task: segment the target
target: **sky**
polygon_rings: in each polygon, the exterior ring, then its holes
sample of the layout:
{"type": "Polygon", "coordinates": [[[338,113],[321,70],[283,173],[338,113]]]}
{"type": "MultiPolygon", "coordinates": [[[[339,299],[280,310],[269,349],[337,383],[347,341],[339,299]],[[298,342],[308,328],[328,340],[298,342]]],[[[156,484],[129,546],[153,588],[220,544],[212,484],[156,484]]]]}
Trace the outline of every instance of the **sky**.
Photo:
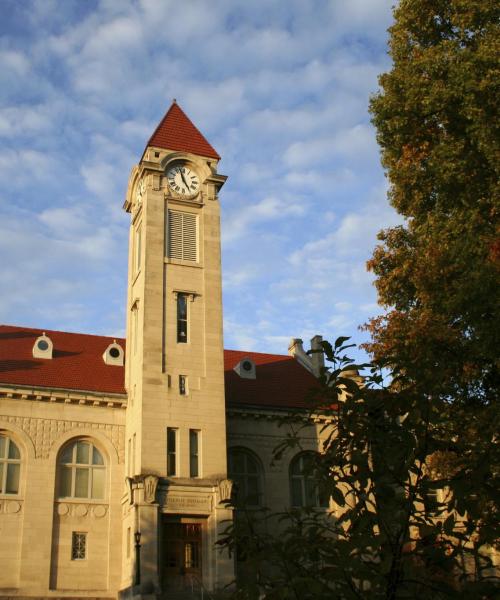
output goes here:
{"type": "Polygon", "coordinates": [[[393,0],[183,0],[0,0],[0,279],[0,323],[118,336],[125,335],[125,315],[129,216],[122,209],[129,173],[174,98],[222,157],[218,170],[229,177],[221,192],[224,326],[225,348],[286,354],[290,337],[301,337],[307,349],[310,338],[318,333],[330,340],[345,334],[358,343],[368,338],[358,327],[381,312],[367,262],[377,242],[377,232],[402,220],[387,203],[387,186],[368,109],[369,96],[377,92],[377,76],[391,67],[386,44],[393,0]]]}

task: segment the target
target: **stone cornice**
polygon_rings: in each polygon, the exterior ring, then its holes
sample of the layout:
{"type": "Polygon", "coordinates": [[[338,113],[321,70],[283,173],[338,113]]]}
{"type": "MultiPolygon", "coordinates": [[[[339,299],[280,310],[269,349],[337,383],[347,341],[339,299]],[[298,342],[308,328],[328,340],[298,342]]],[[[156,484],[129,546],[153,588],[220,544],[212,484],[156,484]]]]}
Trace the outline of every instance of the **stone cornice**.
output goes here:
{"type": "Polygon", "coordinates": [[[335,423],[335,418],[322,415],[309,414],[307,410],[300,411],[295,409],[295,411],[291,408],[284,408],[272,407],[263,409],[262,407],[228,405],[226,408],[226,415],[228,418],[235,417],[247,419],[273,421],[285,418],[293,415],[298,421],[324,424],[326,425],[335,423]]]}
{"type": "Polygon", "coordinates": [[[98,407],[126,408],[127,404],[127,396],[124,394],[101,394],[97,392],[72,390],[52,388],[39,388],[15,386],[0,384],[0,398],[5,398],[68,404],[93,406],[98,407]]]}

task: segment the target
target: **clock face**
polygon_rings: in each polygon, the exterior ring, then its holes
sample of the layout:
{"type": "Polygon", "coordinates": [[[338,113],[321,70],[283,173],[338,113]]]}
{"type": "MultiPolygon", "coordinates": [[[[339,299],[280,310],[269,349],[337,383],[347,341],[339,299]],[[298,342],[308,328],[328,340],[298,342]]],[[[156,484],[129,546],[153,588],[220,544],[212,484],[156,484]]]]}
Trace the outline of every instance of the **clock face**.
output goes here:
{"type": "Polygon", "coordinates": [[[170,168],[167,173],[168,183],[172,191],[181,196],[191,196],[197,193],[200,187],[199,177],[195,172],[185,165],[177,165],[170,168]]]}

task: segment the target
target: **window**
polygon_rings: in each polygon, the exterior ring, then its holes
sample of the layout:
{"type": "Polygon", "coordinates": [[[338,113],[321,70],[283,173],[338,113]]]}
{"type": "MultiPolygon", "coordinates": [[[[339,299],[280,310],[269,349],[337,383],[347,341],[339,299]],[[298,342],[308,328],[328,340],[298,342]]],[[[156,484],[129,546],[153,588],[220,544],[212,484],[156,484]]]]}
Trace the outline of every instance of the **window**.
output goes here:
{"type": "Polygon", "coordinates": [[[199,476],[199,453],[200,431],[196,430],[190,429],[189,434],[190,463],[190,477],[194,478],[199,476]]]}
{"type": "Polygon", "coordinates": [[[130,558],[131,554],[131,528],[129,527],[127,528],[126,545],[126,557],[129,558],[130,558]]]}
{"type": "Polygon", "coordinates": [[[262,497],[262,483],[261,468],[257,458],[249,451],[243,448],[234,448],[229,450],[228,461],[228,475],[235,483],[237,498],[238,503],[251,506],[260,506],[262,497]]]}
{"type": "Polygon", "coordinates": [[[138,307],[136,304],[132,309],[132,325],[133,347],[133,351],[135,355],[138,347],[138,337],[139,333],[138,326],[138,307]]]}
{"type": "Polygon", "coordinates": [[[167,476],[177,476],[177,440],[178,430],[174,428],[167,428],[167,476]]]}
{"type": "Polygon", "coordinates": [[[134,264],[134,273],[138,273],[141,267],[142,249],[142,227],[140,223],[135,232],[135,241],[134,264]]]}
{"type": "Polygon", "coordinates": [[[80,532],[72,532],[72,545],[71,556],[72,560],[84,560],[86,557],[87,546],[86,542],[87,534],[80,532]]]}
{"type": "Polygon", "coordinates": [[[195,262],[198,262],[198,244],[197,239],[198,235],[197,218],[195,214],[176,211],[168,210],[167,219],[167,257],[170,258],[195,262]]]}
{"type": "Polygon", "coordinates": [[[290,467],[290,482],[292,506],[299,507],[309,506],[312,507],[328,507],[329,503],[326,495],[321,493],[318,487],[318,482],[315,473],[315,462],[316,454],[313,452],[305,452],[296,456],[292,461],[290,467]]]}
{"type": "Polygon", "coordinates": [[[136,467],[136,435],[134,432],[132,440],[132,458],[131,471],[131,475],[135,475],[136,467]]]}
{"type": "Polygon", "coordinates": [[[103,456],[93,443],[83,440],[79,440],[65,447],[59,457],[59,498],[80,498],[103,499],[105,490],[105,479],[106,471],[103,456]]]}
{"type": "Polygon", "coordinates": [[[132,458],[131,443],[132,441],[130,437],[128,440],[128,451],[127,455],[128,461],[128,469],[127,471],[129,476],[133,475],[132,474],[132,458]]]}
{"type": "Polygon", "coordinates": [[[188,312],[187,298],[187,294],[181,293],[177,293],[177,343],[187,343],[188,339],[188,317],[187,310],[188,312]]]}
{"type": "Polygon", "coordinates": [[[10,438],[0,434],[0,494],[19,494],[20,467],[21,459],[19,450],[17,446],[10,438]]]}
{"type": "Polygon", "coordinates": [[[187,377],[184,375],[179,375],[179,394],[182,395],[187,395],[187,377]]]}
{"type": "Polygon", "coordinates": [[[440,490],[431,486],[433,485],[431,484],[423,490],[423,498],[424,510],[426,517],[432,517],[437,516],[443,513],[443,506],[441,503],[441,499],[440,490]]]}

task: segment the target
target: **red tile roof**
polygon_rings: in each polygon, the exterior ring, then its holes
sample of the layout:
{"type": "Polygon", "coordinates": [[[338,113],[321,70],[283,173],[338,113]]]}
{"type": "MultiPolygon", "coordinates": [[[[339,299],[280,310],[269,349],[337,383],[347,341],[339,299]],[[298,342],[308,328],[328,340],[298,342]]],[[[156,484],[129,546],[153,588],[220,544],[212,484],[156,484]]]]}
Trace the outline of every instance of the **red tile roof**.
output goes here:
{"type": "MultiPolygon", "coordinates": [[[[46,335],[53,341],[53,359],[40,359],[32,357],[32,349],[36,338],[43,334],[43,330],[21,327],[0,325],[0,383],[33,387],[56,388],[94,392],[124,394],[124,368],[118,366],[106,365],[102,356],[108,345],[113,342],[114,338],[93,335],[79,334],[45,330],[46,335]]],[[[117,342],[125,349],[125,340],[117,338],[117,342]]]]}
{"type": "MultiPolygon", "coordinates": [[[[46,335],[53,341],[53,359],[38,359],[33,357],[32,350],[35,340],[44,332],[39,329],[0,325],[0,384],[15,385],[26,387],[54,388],[103,393],[125,394],[124,383],[124,368],[105,364],[102,356],[106,348],[115,338],[93,335],[45,330],[46,335]]],[[[316,378],[290,356],[230,350],[224,350],[226,404],[271,408],[293,408],[306,406],[306,396],[316,382],[316,378]],[[243,358],[249,358],[256,364],[256,379],[243,379],[233,369],[243,358]]],[[[125,340],[116,338],[116,342],[125,349],[125,340]]]]}
{"type": "Polygon", "coordinates": [[[177,103],[174,101],[152,135],[146,146],[153,146],[170,150],[189,152],[194,154],[217,159],[221,159],[219,155],[187,116],[177,103]]]}
{"type": "Polygon", "coordinates": [[[265,408],[300,408],[308,406],[307,396],[317,384],[317,379],[291,356],[231,350],[224,350],[226,405],[247,405],[265,408]],[[241,378],[233,369],[243,358],[248,358],[254,362],[256,369],[256,379],[241,378]]]}

